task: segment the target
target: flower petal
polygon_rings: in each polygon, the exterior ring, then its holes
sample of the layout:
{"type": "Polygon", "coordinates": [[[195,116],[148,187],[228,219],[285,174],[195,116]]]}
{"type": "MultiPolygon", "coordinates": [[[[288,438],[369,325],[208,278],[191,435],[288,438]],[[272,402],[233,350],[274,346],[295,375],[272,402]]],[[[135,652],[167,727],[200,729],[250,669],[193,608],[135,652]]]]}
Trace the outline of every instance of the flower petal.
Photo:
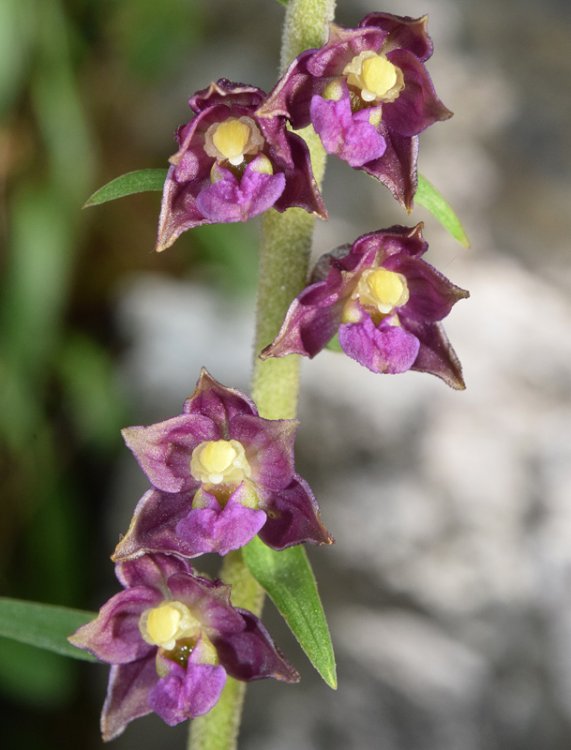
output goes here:
{"type": "Polygon", "coordinates": [[[141,499],[137,505],[129,528],[126,534],[119,542],[111,558],[116,561],[121,561],[147,553],[151,552],[180,554],[184,557],[194,557],[201,553],[196,551],[176,534],[176,524],[188,514],[192,507],[193,493],[183,493],[169,494],[150,489],[141,499]]]}
{"type": "Polygon", "coordinates": [[[184,403],[183,411],[188,414],[198,414],[208,417],[217,425],[221,435],[227,435],[229,421],[237,414],[259,414],[253,402],[237,390],[226,387],[214,379],[207,371],[203,369],[194,392],[190,398],[184,403]]]}
{"type": "Polygon", "coordinates": [[[175,531],[181,542],[185,544],[185,549],[193,549],[192,556],[204,553],[216,553],[222,555],[243,546],[254,537],[266,522],[266,515],[264,511],[245,507],[240,503],[239,497],[240,491],[244,491],[243,486],[234,493],[224,508],[197,508],[193,509],[177,523],[175,531]]]}
{"type": "Polygon", "coordinates": [[[230,421],[229,434],[231,438],[241,442],[246,450],[246,455],[252,471],[252,481],[257,485],[269,490],[284,488],[290,483],[294,470],[294,448],[295,434],[298,424],[297,420],[268,420],[252,415],[238,415],[230,421]]]}
{"type": "Polygon", "coordinates": [[[123,438],[151,483],[155,488],[164,492],[176,492],[198,488],[199,483],[191,477],[189,467],[192,451],[201,442],[221,438],[220,431],[210,418],[196,414],[184,414],[153,425],[132,427],[122,430],[123,438]]]}
{"type": "Polygon", "coordinates": [[[299,475],[295,475],[289,487],[272,493],[265,498],[263,507],[267,510],[268,518],[259,535],[264,542],[275,549],[282,549],[300,543],[307,542],[321,544],[331,544],[333,540],[321,521],[316,501],[308,484],[299,475]]]}
{"type": "Polygon", "coordinates": [[[197,195],[196,204],[199,210],[209,223],[222,223],[243,222],[262,213],[274,205],[284,191],[286,180],[284,173],[271,174],[259,173],[251,163],[247,167],[239,181],[229,170],[220,168],[223,178],[201,190],[197,195]]]}
{"type": "Polygon", "coordinates": [[[141,659],[132,663],[111,667],[107,694],[101,717],[101,727],[102,737],[105,742],[112,740],[121,734],[128,723],[135,719],[149,714],[152,710],[149,704],[149,695],[157,680],[154,655],[149,658],[141,659]]]}
{"type": "Polygon", "coordinates": [[[207,664],[196,664],[189,659],[186,669],[173,662],[169,666],[169,673],[158,681],[149,696],[149,703],[153,711],[159,715],[168,725],[173,726],[184,721],[204,714],[211,710],[218,700],[226,681],[226,673],[223,667],[207,664]]]}
{"type": "Polygon", "coordinates": [[[408,327],[420,341],[420,347],[417,359],[411,369],[433,374],[440,378],[448,385],[457,390],[465,390],[465,383],[463,378],[461,364],[440,323],[424,324],[411,320],[406,323],[408,327]]]}
{"type": "Polygon", "coordinates": [[[353,167],[359,167],[382,156],[386,149],[386,143],[384,138],[368,120],[369,114],[366,110],[352,115],[348,92],[346,90],[343,97],[337,101],[325,99],[320,96],[314,96],[311,101],[311,106],[310,110],[312,123],[321,140],[326,151],[331,154],[335,154],[347,162],[353,167]]]}
{"type": "Polygon", "coordinates": [[[69,639],[71,643],[79,648],[87,650],[103,661],[113,664],[124,664],[146,657],[152,649],[143,639],[139,630],[139,620],[143,611],[156,605],[163,598],[159,592],[144,586],[137,586],[118,593],[102,606],[96,619],[79,628],[69,639]]]}
{"type": "Polygon", "coordinates": [[[339,329],[339,342],[346,354],[373,372],[378,373],[400,373],[409,370],[415,361],[419,350],[419,340],[401,326],[394,326],[384,322],[377,328],[369,316],[365,315],[359,324],[342,324],[339,329]]]}
{"type": "Polygon", "coordinates": [[[236,679],[247,681],[270,677],[287,682],[299,682],[299,673],[284,659],[276,648],[269,634],[259,619],[249,611],[237,609],[243,620],[243,629],[238,632],[218,637],[214,636],[212,640],[216,648],[221,663],[227,672],[236,679]]]}

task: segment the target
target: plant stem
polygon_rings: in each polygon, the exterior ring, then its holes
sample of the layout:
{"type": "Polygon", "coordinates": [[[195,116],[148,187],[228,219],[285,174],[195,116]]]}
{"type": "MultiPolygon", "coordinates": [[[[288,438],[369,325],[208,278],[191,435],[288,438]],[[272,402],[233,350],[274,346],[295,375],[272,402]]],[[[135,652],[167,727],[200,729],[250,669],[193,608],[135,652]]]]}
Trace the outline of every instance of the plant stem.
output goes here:
{"type": "MultiPolygon", "coordinates": [[[[280,328],[290,303],[305,285],[315,217],[300,209],[292,208],[281,214],[272,210],[264,217],[261,246],[252,395],[261,416],[270,419],[295,418],[299,386],[299,358],[295,356],[261,361],[257,356],[260,350],[272,341],[280,328]]],[[[246,685],[229,678],[218,704],[209,713],[192,721],[188,750],[236,750],[246,685]]],[[[328,23],[334,18],[335,0],[290,0],[287,7],[282,41],[281,66],[283,72],[294,58],[305,49],[321,46],[326,40],[328,23]]],[[[235,606],[245,608],[260,616],[264,600],[264,592],[247,569],[239,550],[226,556],[222,565],[221,579],[232,585],[232,601],[235,606]]],[[[322,183],[325,167],[325,153],[312,127],[298,133],[308,142],[314,174],[318,185],[322,183]]]]}

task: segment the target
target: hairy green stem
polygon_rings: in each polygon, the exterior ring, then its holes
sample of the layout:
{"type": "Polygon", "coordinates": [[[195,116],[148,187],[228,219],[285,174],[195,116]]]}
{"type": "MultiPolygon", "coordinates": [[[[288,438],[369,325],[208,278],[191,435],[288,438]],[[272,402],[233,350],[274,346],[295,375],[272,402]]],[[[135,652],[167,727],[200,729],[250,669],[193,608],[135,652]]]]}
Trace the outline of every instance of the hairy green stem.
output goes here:
{"type": "MultiPolygon", "coordinates": [[[[315,217],[300,209],[292,208],[281,214],[271,211],[264,217],[261,246],[252,395],[262,417],[273,419],[295,418],[299,386],[299,358],[295,356],[261,361],[258,357],[260,350],[272,341],[279,329],[291,301],[305,285],[315,217]]],[[[219,701],[213,710],[192,722],[188,750],[236,750],[246,685],[229,678],[219,701]]],[[[290,0],[287,8],[282,42],[281,61],[282,72],[297,55],[305,49],[322,46],[327,36],[327,26],[334,18],[335,0],[290,0]]],[[[220,577],[232,586],[232,601],[234,605],[247,609],[259,616],[263,608],[264,592],[248,570],[239,551],[225,556],[220,577]]],[[[309,145],[316,182],[321,185],[325,168],[325,153],[313,129],[309,127],[299,132],[309,145]]]]}

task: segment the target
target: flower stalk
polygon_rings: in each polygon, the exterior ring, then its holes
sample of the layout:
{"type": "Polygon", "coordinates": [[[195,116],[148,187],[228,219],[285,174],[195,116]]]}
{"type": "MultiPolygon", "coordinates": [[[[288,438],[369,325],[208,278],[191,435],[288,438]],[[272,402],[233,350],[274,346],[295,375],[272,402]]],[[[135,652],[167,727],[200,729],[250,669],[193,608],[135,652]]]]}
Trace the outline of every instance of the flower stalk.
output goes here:
{"type": "MultiPolygon", "coordinates": [[[[267,419],[289,419],[295,417],[299,390],[299,359],[297,355],[263,361],[258,359],[259,352],[271,342],[278,332],[292,299],[303,289],[306,281],[315,217],[300,209],[292,208],[281,214],[273,210],[267,213],[263,220],[256,322],[255,353],[252,394],[261,416],[267,419]]],[[[230,678],[217,705],[207,714],[191,722],[188,750],[235,750],[246,686],[230,678]]],[[[322,46],[327,36],[327,26],[334,18],[335,0],[290,0],[285,16],[280,63],[283,72],[294,58],[305,49],[322,46]]],[[[233,606],[244,607],[260,617],[264,600],[264,592],[248,571],[241,554],[239,550],[226,556],[221,571],[222,580],[232,585],[233,606]]],[[[315,180],[321,185],[325,169],[325,152],[313,129],[309,127],[299,133],[309,146],[315,180]]]]}

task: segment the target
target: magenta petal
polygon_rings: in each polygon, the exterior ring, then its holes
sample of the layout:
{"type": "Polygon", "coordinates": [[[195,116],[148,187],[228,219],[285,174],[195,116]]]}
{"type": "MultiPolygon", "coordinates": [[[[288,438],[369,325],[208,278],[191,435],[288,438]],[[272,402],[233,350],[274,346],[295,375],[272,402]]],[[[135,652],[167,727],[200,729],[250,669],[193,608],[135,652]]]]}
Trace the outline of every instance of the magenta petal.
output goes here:
{"type": "Polygon", "coordinates": [[[268,490],[281,489],[289,484],[294,472],[294,458],[293,454],[295,435],[298,424],[297,420],[268,420],[252,415],[237,415],[230,423],[229,436],[241,442],[246,448],[246,454],[252,470],[252,482],[268,490]]]}
{"type": "Polygon", "coordinates": [[[139,586],[145,586],[156,589],[162,596],[166,587],[168,578],[173,575],[182,573],[193,575],[193,568],[188,561],[182,558],[171,555],[153,554],[155,555],[146,555],[133,559],[126,560],[117,564],[115,570],[118,580],[125,588],[139,586]]]}
{"type": "Polygon", "coordinates": [[[138,660],[129,664],[115,666],[111,668],[107,693],[101,716],[101,727],[102,737],[105,742],[112,740],[121,734],[128,723],[135,719],[149,714],[152,710],[149,704],[149,695],[157,680],[154,655],[149,658],[138,660]]]}
{"type": "Polygon", "coordinates": [[[377,27],[389,35],[391,48],[401,48],[409,50],[421,60],[425,61],[432,55],[433,47],[431,39],[426,30],[427,17],[425,16],[417,19],[399,16],[387,13],[371,13],[359,22],[359,28],[368,28],[377,27]]]}
{"type": "Polygon", "coordinates": [[[103,661],[114,664],[123,664],[146,657],[152,649],[142,638],[138,627],[141,614],[145,610],[156,605],[162,598],[159,592],[143,586],[138,586],[121,592],[112,597],[101,609],[97,618],[78,629],[69,639],[72,644],[90,652],[103,661]]]}
{"type": "Polygon", "coordinates": [[[419,348],[419,342],[417,338],[400,326],[394,326],[384,322],[377,328],[367,314],[360,323],[341,325],[339,329],[339,342],[346,354],[375,373],[387,373],[391,374],[405,372],[411,368],[417,356],[419,348]]]}
{"type": "Polygon", "coordinates": [[[196,664],[189,659],[186,669],[175,663],[169,664],[169,674],[159,680],[150,694],[149,701],[151,707],[168,725],[173,726],[187,719],[193,718],[204,714],[211,710],[218,700],[226,681],[226,671],[221,667],[208,664],[196,664]]]}
{"type": "Polygon", "coordinates": [[[269,634],[259,619],[254,615],[246,610],[238,609],[245,626],[241,631],[218,638],[214,637],[213,642],[216,648],[221,663],[229,674],[236,679],[248,681],[270,677],[287,682],[299,682],[299,674],[280,654],[276,648],[269,634]]]}
{"type": "Polygon", "coordinates": [[[195,447],[203,441],[220,439],[220,433],[213,421],[201,415],[184,414],[147,427],[140,426],[127,428],[121,431],[125,441],[153,486],[160,491],[173,493],[198,487],[198,483],[191,477],[189,467],[191,454],[195,447]]]}
{"type": "Polygon", "coordinates": [[[272,174],[266,174],[258,172],[249,164],[240,181],[228,170],[219,169],[225,177],[201,190],[196,199],[197,206],[206,219],[212,223],[237,222],[245,221],[271,208],[284,191],[286,181],[284,173],[272,174]]]}
{"type": "Polygon", "coordinates": [[[200,508],[192,509],[176,526],[176,534],[188,549],[192,549],[194,555],[212,552],[224,555],[243,546],[255,536],[266,521],[266,515],[263,511],[245,507],[240,503],[240,493],[245,491],[240,487],[232,496],[224,508],[200,508]]]}
{"type": "Polygon", "coordinates": [[[414,195],[417,187],[418,136],[406,137],[387,128],[386,124],[381,122],[379,128],[386,142],[386,151],[380,158],[367,163],[361,168],[366,172],[380,181],[390,190],[394,197],[408,210],[412,209],[414,195]]]}
{"type": "Polygon", "coordinates": [[[385,139],[377,131],[376,127],[369,123],[367,113],[352,114],[348,95],[346,91],[344,95],[339,101],[325,100],[320,96],[314,96],[311,101],[311,106],[310,110],[312,123],[328,153],[337,155],[354,167],[359,167],[368,162],[379,158],[384,154],[386,147],[385,139]]]}
{"type": "Polygon", "coordinates": [[[295,475],[293,480],[288,487],[280,491],[271,493],[266,499],[265,506],[269,517],[258,535],[264,542],[275,549],[283,549],[287,547],[305,542],[321,544],[330,544],[333,540],[321,521],[317,504],[309,486],[301,477],[295,475]]]}

